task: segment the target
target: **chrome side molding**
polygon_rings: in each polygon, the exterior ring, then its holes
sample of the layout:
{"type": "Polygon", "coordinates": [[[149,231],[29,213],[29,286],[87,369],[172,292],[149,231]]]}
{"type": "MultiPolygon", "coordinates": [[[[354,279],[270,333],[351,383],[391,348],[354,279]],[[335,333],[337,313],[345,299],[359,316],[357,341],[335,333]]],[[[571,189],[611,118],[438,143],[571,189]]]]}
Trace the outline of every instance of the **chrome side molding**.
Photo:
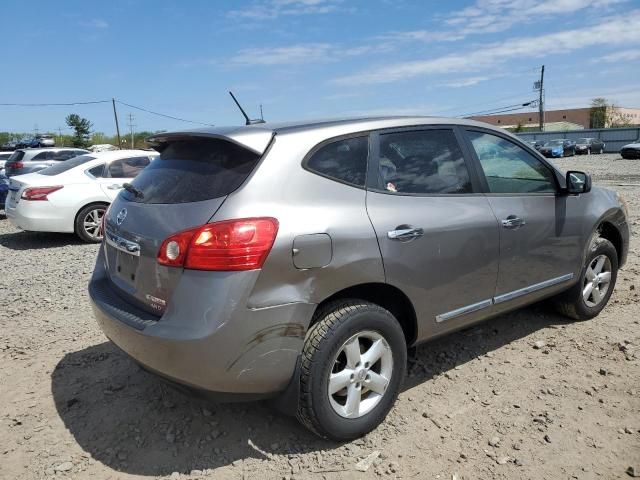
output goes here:
{"type": "Polygon", "coordinates": [[[534,292],[546,288],[562,283],[566,282],[574,278],[574,274],[570,273],[535,284],[485,300],[466,306],[435,316],[436,323],[440,323],[464,315],[478,311],[496,304],[502,303],[534,292]]]}
{"type": "Polygon", "coordinates": [[[571,273],[535,284],[510,292],[498,296],[493,299],[494,304],[502,303],[539,290],[561,283],[571,280],[575,276],[571,273]]]}

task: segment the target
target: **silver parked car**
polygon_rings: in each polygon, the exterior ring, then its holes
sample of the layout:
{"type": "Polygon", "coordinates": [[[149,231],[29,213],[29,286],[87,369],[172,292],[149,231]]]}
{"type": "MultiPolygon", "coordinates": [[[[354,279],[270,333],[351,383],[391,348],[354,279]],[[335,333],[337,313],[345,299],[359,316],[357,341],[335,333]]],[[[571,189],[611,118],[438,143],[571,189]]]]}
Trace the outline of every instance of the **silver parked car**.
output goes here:
{"type": "Polygon", "coordinates": [[[5,167],[5,173],[8,177],[36,172],[57,164],[60,162],[91,152],[83,149],[67,147],[63,148],[18,149],[6,160],[5,167]]]}
{"type": "Polygon", "coordinates": [[[615,192],[592,186],[589,175],[576,171],[563,174],[518,138],[482,123],[458,119],[389,117],[288,124],[266,124],[159,134],[149,140],[162,155],[121,191],[105,216],[104,239],[89,288],[97,320],[107,337],[147,369],[169,380],[224,399],[276,397],[316,434],[333,439],[352,439],[374,429],[390,411],[404,379],[408,347],[551,296],[561,312],[579,321],[594,317],[604,308],[614,288],[618,269],[626,260],[629,238],[625,204],[615,192]]]}

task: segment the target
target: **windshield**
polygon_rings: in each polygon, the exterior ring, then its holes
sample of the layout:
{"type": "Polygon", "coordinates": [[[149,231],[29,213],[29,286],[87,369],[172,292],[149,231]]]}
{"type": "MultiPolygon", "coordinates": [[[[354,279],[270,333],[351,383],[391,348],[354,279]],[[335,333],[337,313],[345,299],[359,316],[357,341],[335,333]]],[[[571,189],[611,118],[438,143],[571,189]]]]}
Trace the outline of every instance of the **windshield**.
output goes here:
{"type": "Polygon", "coordinates": [[[545,146],[562,146],[563,144],[563,140],[552,140],[545,143],[545,146]]]}
{"type": "Polygon", "coordinates": [[[38,172],[39,174],[49,176],[54,176],[65,172],[73,168],[88,162],[95,159],[96,157],[88,155],[81,155],[66,161],[58,163],[50,167],[44,169],[38,172]]]}

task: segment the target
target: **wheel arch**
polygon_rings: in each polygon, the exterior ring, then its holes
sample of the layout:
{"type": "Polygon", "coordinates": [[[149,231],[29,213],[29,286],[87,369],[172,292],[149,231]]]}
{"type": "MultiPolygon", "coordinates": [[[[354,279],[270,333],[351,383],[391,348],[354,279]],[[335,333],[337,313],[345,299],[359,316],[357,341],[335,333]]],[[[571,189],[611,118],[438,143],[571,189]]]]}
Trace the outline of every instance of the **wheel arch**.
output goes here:
{"type": "Polygon", "coordinates": [[[97,200],[97,201],[88,202],[88,203],[82,205],[82,206],[78,208],[74,216],[73,227],[75,233],[79,214],[83,210],[87,207],[95,205],[103,205],[108,208],[110,204],[110,202],[97,200]]]}
{"type": "MultiPolygon", "coordinates": [[[[396,287],[385,283],[374,282],[354,285],[338,291],[321,301],[316,307],[316,311],[324,305],[329,302],[341,299],[352,298],[364,300],[373,303],[382,307],[389,311],[399,322],[404,334],[407,346],[411,346],[416,343],[418,329],[416,312],[412,303],[405,293],[396,287]]],[[[309,326],[309,328],[317,321],[315,318],[309,326]]]]}
{"type": "Polygon", "coordinates": [[[624,250],[623,237],[619,230],[614,223],[608,220],[602,220],[596,229],[597,235],[608,240],[612,243],[616,251],[618,257],[618,261],[623,262],[624,250]]]}

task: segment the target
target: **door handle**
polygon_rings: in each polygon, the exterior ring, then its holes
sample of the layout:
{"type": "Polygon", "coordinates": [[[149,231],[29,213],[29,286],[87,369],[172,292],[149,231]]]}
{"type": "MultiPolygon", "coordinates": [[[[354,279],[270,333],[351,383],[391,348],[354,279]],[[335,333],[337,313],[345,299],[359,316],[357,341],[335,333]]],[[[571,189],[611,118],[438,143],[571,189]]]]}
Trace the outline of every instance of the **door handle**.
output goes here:
{"type": "Polygon", "coordinates": [[[516,229],[526,224],[525,220],[521,218],[514,215],[510,215],[505,219],[501,220],[501,225],[502,223],[503,228],[510,229],[516,229]]]}
{"type": "Polygon", "coordinates": [[[420,237],[424,235],[424,231],[423,228],[405,227],[407,228],[398,228],[395,230],[389,231],[387,235],[389,239],[398,240],[407,240],[420,237]]]}
{"type": "Polygon", "coordinates": [[[106,187],[109,189],[112,190],[118,190],[123,188],[123,186],[118,184],[112,184],[106,187]]]}

